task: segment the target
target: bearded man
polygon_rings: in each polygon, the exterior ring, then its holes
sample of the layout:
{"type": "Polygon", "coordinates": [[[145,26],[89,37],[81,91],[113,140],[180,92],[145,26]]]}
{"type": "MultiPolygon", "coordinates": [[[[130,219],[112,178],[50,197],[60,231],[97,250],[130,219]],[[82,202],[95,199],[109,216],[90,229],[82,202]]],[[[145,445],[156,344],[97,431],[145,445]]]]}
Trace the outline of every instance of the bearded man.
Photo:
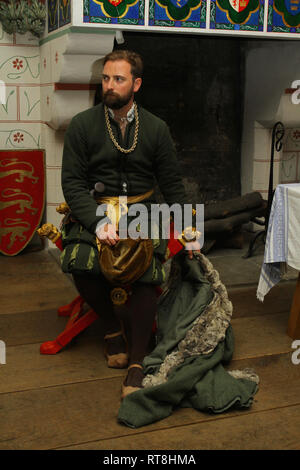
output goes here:
{"type": "MultiPolygon", "coordinates": [[[[92,108],[80,113],[73,118],[66,132],[62,168],[62,186],[65,199],[71,211],[71,225],[75,222],[81,226],[75,238],[67,223],[64,233],[64,246],[72,248],[70,256],[64,256],[63,270],[73,274],[75,284],[80,294],[102,319],[105,331],[105,352],[109,368],[129,368],[122,390],[122,397],[142,387],[142,381],[144,377],[142,363],[147,351],[157,308],[156,286],[164,280],[159,271],[166,247],[166,240],[159,240],[153,250],[148,270],[130,285],[129,318],[130,339],[128,343],[110,296],[112,284],[102,272],[96,274],[88,271],[88,266],[94,266],[94,251],[90,252],[87,263],[83,269],[77,266],[81,248],[84,243],[91,246],[96,239],[99,249],[107,247],[113,252],[121,241],[115,224],[106,222],[105,215],[98,215],[97,208],[102,201],[111,201],[121,196],[126,196],[129,203],[139,201],[147,205],[157,203],[152,192],[156,181],[168,205],[186,203],[186,196],[179,169],[174,146],[166,123],[135,103],[134,96],[141,86],[143,66],[141,57],[132,51],[120,50],[108,54],[104,59],[102,80],[103,102],[92,108]]],[[[199,249],[198,244],[194,248],[199,249]]]]}

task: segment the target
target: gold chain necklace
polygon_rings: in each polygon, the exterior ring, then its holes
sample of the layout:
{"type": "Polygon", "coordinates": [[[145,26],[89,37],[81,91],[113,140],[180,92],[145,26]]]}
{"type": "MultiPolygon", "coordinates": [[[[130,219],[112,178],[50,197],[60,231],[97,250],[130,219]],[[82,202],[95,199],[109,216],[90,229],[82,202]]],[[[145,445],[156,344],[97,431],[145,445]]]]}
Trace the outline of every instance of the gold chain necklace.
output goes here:
{"type": "Polygon", "coordinates": [[[105,118],[106,123],[109,135],[113,143],[118,150],[123,153],[129,153],[133,151],[136,147],[138,139],[139,123],[139,119],[137,107],[136,103],[134,103],[135,123],[135,128],[133,144],[132,144],[131,148],[127,149],[125,149],[120,146],[116,140],[111,127],[109,119],[108,110],[107,106],[106,105],[104,106],[105,118]]]}

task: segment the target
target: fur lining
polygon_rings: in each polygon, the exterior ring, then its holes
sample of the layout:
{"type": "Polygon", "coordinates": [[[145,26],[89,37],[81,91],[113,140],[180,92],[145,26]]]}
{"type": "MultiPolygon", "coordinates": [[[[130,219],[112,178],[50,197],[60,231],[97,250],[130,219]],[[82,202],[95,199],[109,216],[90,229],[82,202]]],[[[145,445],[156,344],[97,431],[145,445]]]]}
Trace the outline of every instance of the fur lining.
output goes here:
{"type": "MultiPolygon", "coordinates": [[[[218,272],[213,267],[210,261],[201,253],[197,258],[203,270],[206,277],[211,284],[213,292],[213,299],[197,319],[193,322],[184,339],[179,342],[177,348],[166,356],[158,371],[154,374],[148,374],[143,381],[143,386],[148,387],[158,385],[167,382],[168,376],[172,369],[178,366],[188,357],[211,353],[221,341],[225,339],[227,329],[230,324],[233,309],[232,304],[229,300],[226,288],[220,280],[218,272]]],[[[237,378],[245,378],[256,381],[258,378],[254,372],[249,373],[249,368],[244,371],[232,371],[231,375],[237,378]]]]}

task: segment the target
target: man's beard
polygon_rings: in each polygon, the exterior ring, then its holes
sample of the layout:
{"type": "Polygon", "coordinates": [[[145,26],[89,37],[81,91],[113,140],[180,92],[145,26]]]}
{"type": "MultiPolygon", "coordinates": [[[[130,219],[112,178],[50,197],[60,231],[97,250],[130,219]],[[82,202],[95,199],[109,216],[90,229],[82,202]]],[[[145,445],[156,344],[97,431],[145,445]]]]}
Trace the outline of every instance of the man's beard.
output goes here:
{"type": "Polygon", "coordinates": [[[125,96],[121,97],[119,94],[109,91],[105,93],[102,94],[103,103],[107,106],[112,109],[120,109],[128,104],[132,98],[134,94],[132,88],[129,93],[125,96]]]}

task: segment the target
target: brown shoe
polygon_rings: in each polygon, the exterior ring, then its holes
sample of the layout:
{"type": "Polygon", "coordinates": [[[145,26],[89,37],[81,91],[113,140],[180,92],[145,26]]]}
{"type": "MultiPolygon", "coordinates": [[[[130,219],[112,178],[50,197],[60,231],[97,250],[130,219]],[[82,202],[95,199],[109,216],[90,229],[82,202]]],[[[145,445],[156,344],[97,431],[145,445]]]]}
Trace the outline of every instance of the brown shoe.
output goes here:
{"type": "Polygon", "coordinates": [[[104,337],[105,342],[105,348],[104,353],[107,360],[107,364],[109,368],[115,368],[119,369],[126,368],[128,365],[128,353],[126,352],[121,352],[113,354],[109,354],[108,351],[108,345],[109,341],[115,338],[120,337],[120,343],[124,343],[125,344],[121,344],[117,347],[126,349],[126,344],[122,331],[119,331],[119,332],[108,334],[104,337]]]}
{"type": "Polygon", "coordinates": [[[144,378],[143,369],[142,365],[138,364],[133,364],[129,366],[127,376],[123,384],[122,385],[122,390],[121,399],[123,399],[128,395],[143,388],[142,383],[142,382],[144,378]]]}

